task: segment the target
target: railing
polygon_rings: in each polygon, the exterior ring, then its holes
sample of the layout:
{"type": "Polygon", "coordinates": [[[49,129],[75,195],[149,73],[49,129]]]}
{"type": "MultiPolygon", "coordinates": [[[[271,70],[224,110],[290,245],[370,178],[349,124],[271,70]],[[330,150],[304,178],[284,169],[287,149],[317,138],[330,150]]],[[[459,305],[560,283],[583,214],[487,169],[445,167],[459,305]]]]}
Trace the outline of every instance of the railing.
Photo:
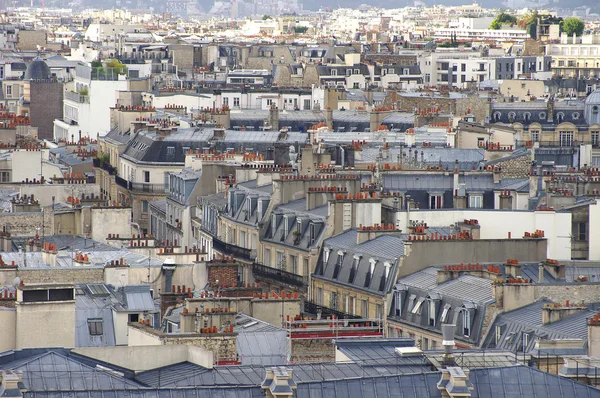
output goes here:
{"type": "Polygon", "coordinates": [[[581,141],[573,140],[572,139],[568,146],[566,143],[562,143],[558,140],[554,141],[532,141],[519,140],[517,143],[517,147],[529,147],[533,146],[537,142],[540,148],[547,147],[552,147],[569,148],[576,147],[580,145],[588,145],[592,144],[591,141],[581,141]]]}
{"type": "Polygon", "coordinates": [[[89,96],[87,95],[83,95],[75,92],[67,91],[66,90],[64,97],[65,99],[73,101],[79,103],[89,103],[89,96]]]}
{"type": "Polygon", "coordinates": [[[106,171],[111,175],[117,175],[117,169],[109,164],[108,162],[105,162],[98,158],[93,158],[93,163],[94,167],[100,168],[106,171]]]}
{"type": "Polygon", "coordinates": [[[213,249],[223,254],[227,254],[247,261],[254,261],[256,257],[255,251],[237,246],[232,244],[228,244],[217,238],[213,237],[213,249]]]}
{"type": "Polygon", "coordinates": [[[304,287],[307,285],[305,280],[302,276],[282,270],[270,267],[261,264],[255,263],[253,265],[253,274],[255,277],[267,279],[277,282],[300,287],[304,287]]]}
{"type": "Polygon", "coordinates": [[[304,312],[309,314],[316,315],[320,313],[322,318],[327,318],[325,317],[334,315],[338,318],[343,319],[360,319],[361,317],[340,311],[309,301],[304,301],[304,312]]]}
{"type": "Polygon", "coordinates": [[[129,190],[129,191],[143,193],[161,194],[165,194],[165,187],[163,184],[141,183],[137,183],[128,181],[118,176],[115,176],[115,183],[120,186],[129,190]]]}

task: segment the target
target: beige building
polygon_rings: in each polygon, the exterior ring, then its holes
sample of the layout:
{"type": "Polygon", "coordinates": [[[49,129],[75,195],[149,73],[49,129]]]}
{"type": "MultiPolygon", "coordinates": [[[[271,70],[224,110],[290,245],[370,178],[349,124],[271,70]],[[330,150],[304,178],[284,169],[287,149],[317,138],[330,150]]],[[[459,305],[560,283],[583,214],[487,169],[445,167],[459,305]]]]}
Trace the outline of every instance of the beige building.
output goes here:
{"type": "Polygon", "coordinates": [[[535,98],[542,98],[546,93],[545,85],[543,80],[525,80],[518,79],[514,80],[503,80],[500,86],[500,93],[507,98],[510,98],[516,101],[529,101],[535,98]]]}

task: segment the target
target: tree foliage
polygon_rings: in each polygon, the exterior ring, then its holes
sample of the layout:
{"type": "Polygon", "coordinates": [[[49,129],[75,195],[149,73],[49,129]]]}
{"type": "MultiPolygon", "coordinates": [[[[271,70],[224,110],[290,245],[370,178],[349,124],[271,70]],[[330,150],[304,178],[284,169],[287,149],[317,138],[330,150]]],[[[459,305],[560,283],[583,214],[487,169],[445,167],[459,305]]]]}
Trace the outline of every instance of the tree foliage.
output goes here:
{"type": "Polygon", "coordinates": [[[294,28],[294,32],[297,34],[303,34],[307,32],[308,31],[308,27],[306,26],[295,26],[294,28]]]}
{"type": "Polygon", "coordinates": [[[585,26],[584,22],[580,19],[575,17],[569,17],[564,19],[560,26],[562,31],[569,36],[576,34],[576,36],[582,36],[585,26]]]}
{"type": "Polygon", "coordinates": [[[499,30],[503,24],[508,24],[513,25],[517,23],[517,18],[512,15],[502,12],[494,19],[490,25],[490,29],[499,30]]]}

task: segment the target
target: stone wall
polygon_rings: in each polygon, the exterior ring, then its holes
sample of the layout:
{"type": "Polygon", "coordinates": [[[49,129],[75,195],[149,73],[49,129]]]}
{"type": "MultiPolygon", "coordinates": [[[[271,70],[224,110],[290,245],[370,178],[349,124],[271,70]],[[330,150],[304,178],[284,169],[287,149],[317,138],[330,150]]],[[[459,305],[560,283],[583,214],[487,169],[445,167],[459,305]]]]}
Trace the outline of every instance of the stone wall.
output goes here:
{"type": "Polygon", "coordinates": [[[38,51],[38,47],[46,47],[47,41],[47,35],[46,31],[40,30],[20,30],[18,33],[17,45],[16,46],[19,50],[24,51],[38,51]]]}
{"type": "MultiPolygon", "coordinates": [[[[36,234],[38,227],[44,228],[46,234],[50,234],[52,230],[52,214],[49,212],[40,213],[3,213],[0,222],[0,227],[6,226],[7,231],[9,231],[12,236],[32,236],[36,234]],[[44,220],[42,222],[42,216],[44,216],[44,220]]],[[[40,236],[43,231],[40,230],[40,236]]]]}
{"type": "Polygon", "coordinates": [[[361,62],[365,62],[367,63],[372,62],[376,62],[384,64],[394,64],[398,65],[407,66],[415,65],[417,62],[417,55],[384,54],[367,54],[363,53],[361,56],[361,62]]]}
{"type": "Polygon", "coordinates": [[[161,339],[165,345],[181,345],[179,344],[191,345],[205,349],[213,353],[214,359],[215,362],[225,360],[237,360],[237,334],[221,334],[214,336],[195,334],[190,335],[182,336],[165,335],[161,339]]]}
{"type": "Polygon", "coordinates": [[[67,267],[60,268],[19,268],[16,275],[26,284],[64,283],[104,283],[104,271],[103,267],[67,267]]]}
{"type": "Polygon", "coordinates": [[[291,339],[291,361],[301,363],[332,361],[335,359],[335,348],[331,339],[291,339]]]}

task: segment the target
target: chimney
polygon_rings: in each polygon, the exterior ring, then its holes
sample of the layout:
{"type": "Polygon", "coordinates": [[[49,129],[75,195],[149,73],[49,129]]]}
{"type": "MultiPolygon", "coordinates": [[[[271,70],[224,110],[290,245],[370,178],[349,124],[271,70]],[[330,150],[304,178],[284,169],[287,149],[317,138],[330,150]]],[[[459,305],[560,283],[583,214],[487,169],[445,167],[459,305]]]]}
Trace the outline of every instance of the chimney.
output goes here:
{"type": "Polygon", "coordinates": [[[469,381],[469,370],[458,367],[449,367],[442,370],[442,376],[440,380],[437,384],[437,388],[442,392],[442,397],[471,397],[471,392],[474,388],[473,384],[469,381]]]}
{"type": "Polygon", "coordinates": [[[588,320],[588,355],[591,357],[600,357],[600,313],[598,313],[588,320]]]}
{"type": "Polygon", "coordinates": [[[274,398],[291,397],[297,386],[292,377],[292,369],[280,366],[278,367],[266,368],[266,376],[261,385],[262,389],[266,390],[266,398],[274,398]]]}
{"type": "Polygon", "coordinates": [[[444,347],[444,351],[442,363],[445,367],[451,366],[455,365],[453,350],[455,345],[454,338],[455,329],[456,325],[452,324],[442,324],[442,335],[443,339],[442,343],[444,347]]]}
{"type": "Polygon", "coordinates": [[[538,270],[538,283],[543,283],[544,279],[544,269],[543,265],[539,265],[538,270]]]}
{"type": "Polygon", "coordinates": [[[275,105],[271,105],[269,112],[269,121],[271,128],[271,130],[276,131],[280,130],[279,129],[279,109],[275,105]]]}
{"type": "Polygon", "coordinates": [[[0,397],[23,397],[23,393],[27,391],[23,383],[22,378],[22,372],[18,371],[4,370],[0,372],[0,397]]]}
{"type": "MultiPolygon", "coordinates": [[[[505,210],[511,210],[512,208],[512,196],[510,191],[508,190],[504,190],[500,192],[499,199],[499,208],[505,210]]],[[[496,175],[495,171],[493,175],[496,175]]]]}
{"type": "Polygon", "coordinates": [[[405,137],[405,145],[408,147],[414,147],[416,144],[416,138],[415,133],[413,128],[409,128],[406,132],[405,137]]]}
{"type": "Polygon", "coordinates": [[[548,101],[547,104],[547,122],[552,123],[554,118],[554,100],[553,96],[551,96],[548,101]]]}
{"type": "Polygon", "coordinates": [[[566,273],[566,268],[565,264],[559,264],[558,260],[550,259],[546,259],[543,265],[544,269],[550,273],[555,279],[565,279],[566,273]]]}
{"type": "Polygon", "coordinates": [[[333,129],[333,110],[328,106],[325,111],[326,120],[325,122],[327,126],[327,129],[333,129]]]}
{"type": "Polygon", "coordinates": [[[508,259],[505,264],[505,274],[510,275],[514,276],[512,277],[517,277],[521,276],[521,266],[518,262],[518,260],[516,260],[508,259]]]}
{"type": "Polygon", "coordinates": [[[544,304],[542,311],[542,324],[544,325],[556,322],[569,316],[581,311],[588,311],[583,302],[577,303],[572,303],[567,300],[564,304],[560,303],[556,303],[544,304]]]}

